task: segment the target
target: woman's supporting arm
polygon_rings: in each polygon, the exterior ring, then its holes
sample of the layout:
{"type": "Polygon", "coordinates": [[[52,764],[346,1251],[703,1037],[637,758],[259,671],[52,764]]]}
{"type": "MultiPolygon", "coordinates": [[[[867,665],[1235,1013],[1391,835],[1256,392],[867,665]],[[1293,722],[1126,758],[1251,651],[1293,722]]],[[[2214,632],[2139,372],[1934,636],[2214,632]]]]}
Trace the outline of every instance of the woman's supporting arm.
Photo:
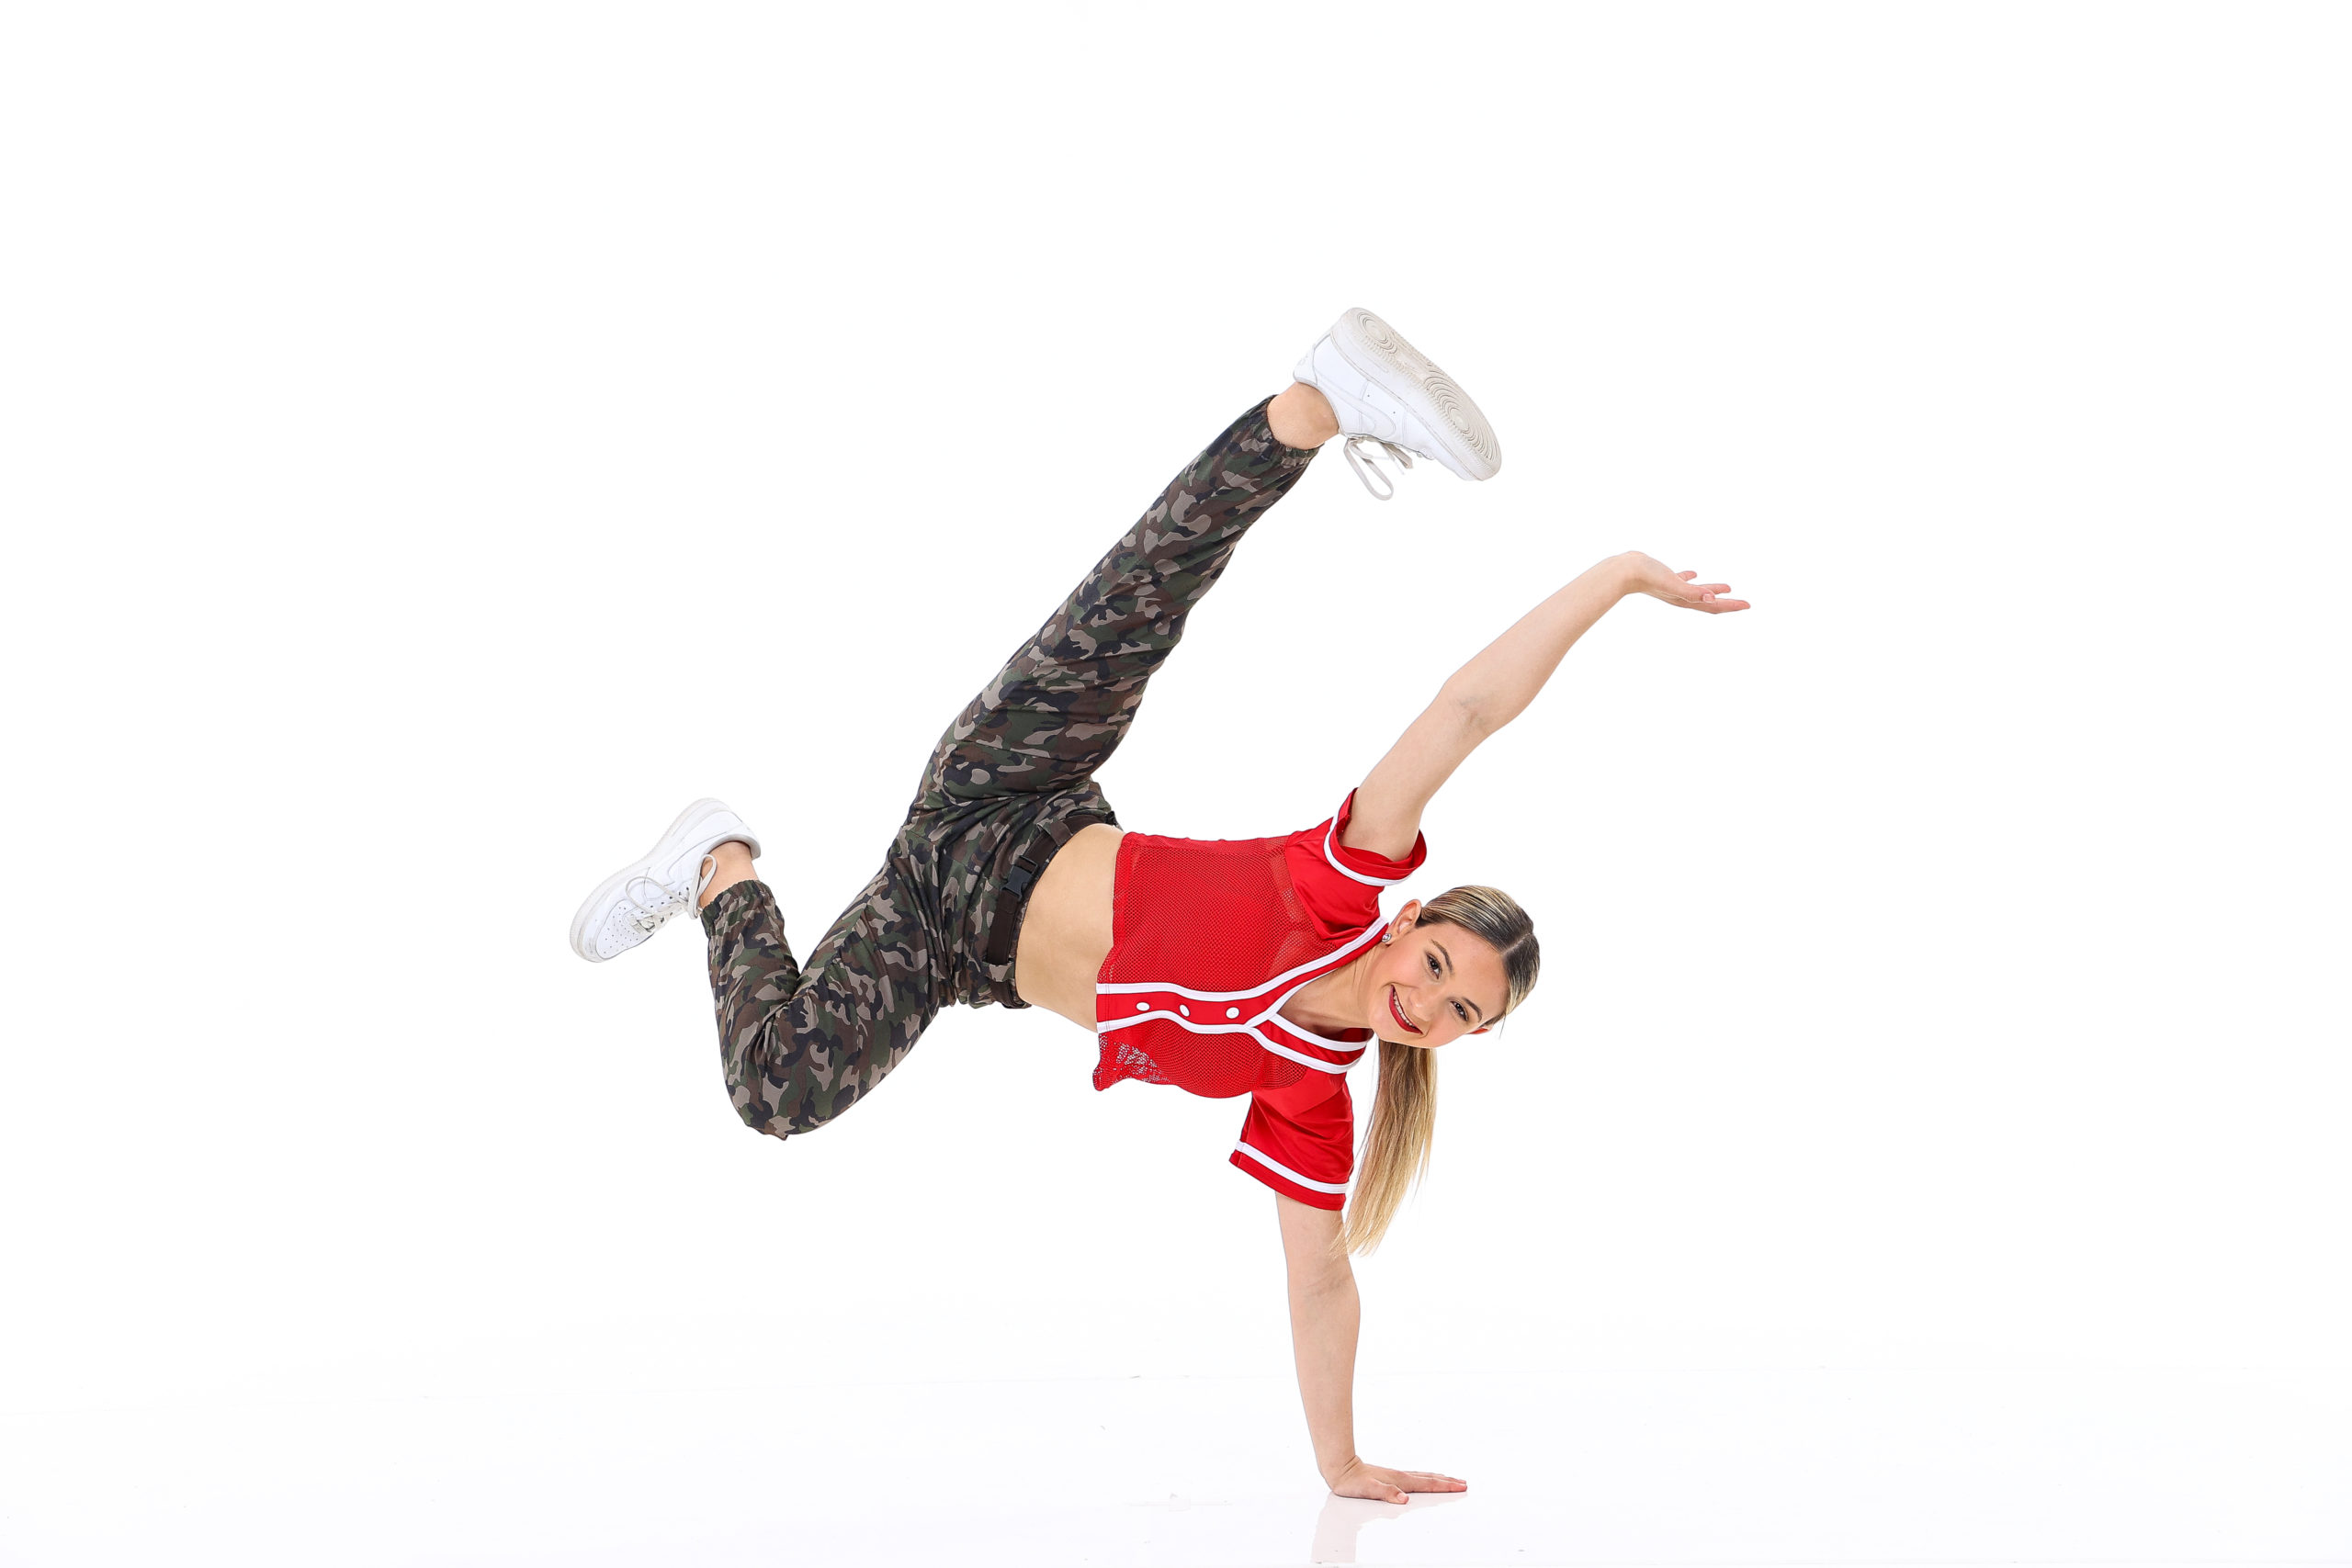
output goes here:
{"type": "Polygon", "coordinates": [[[1288,1274],[1288,1292],[1297,1378],[1317,1465],[1332,1493],[1402,1504],[1409,1492],[1457,1492],[1466,1490],[1465,1482],[1436,1473],[1398,1471],[1367,1464],[1355,1453],[1352,1419],[1352,1377],[1360,1319],[1359,1297],[1348,1255],[1339,1244],[1341,1213],[1310,1206],[1277,1193],[1276,1203],[1288,1274]]]}
{"type": "Polygon", "coordinates": [[[1410,855],[1424,808],[1462,761],[1486,739],[1525,710],[1569,649],[1614,604],[1634,593],[1645,593],[1680,607],[1715,614],[1748,608],[1747,602],[1726,598],[1728,584],[1695,582],[1695,572],[1676,572],[1638,551],[1600,561],[1547,598],[1449,678],[1436,698],[1362,782],[1344,841],[1350,846],[1399,859],[1410,855]]]}

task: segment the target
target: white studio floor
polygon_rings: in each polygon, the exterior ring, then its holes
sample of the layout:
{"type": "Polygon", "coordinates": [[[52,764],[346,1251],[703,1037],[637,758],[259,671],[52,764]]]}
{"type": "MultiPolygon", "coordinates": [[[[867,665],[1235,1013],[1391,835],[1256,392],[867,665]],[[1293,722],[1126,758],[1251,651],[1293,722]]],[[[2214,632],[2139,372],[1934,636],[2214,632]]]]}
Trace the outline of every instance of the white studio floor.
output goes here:
{"type": "Polygon", "coordinates": [[[1259,1378],[835,1385],[796,1393],[769,1368],[747,1364],[744,1390],[85,1410],[0,1416],[0,1562],[23,1565],[123,1563],[1276,1564],[2352,1562],[2352,1379],[2257,1372],[1624,1371],[1366,1379],[1359,1398],[1380,1416],[1364,1446],[1377,1458],[1447,1468],[1472,1480],[1468,1495],[1396,1506],[1330,1500],[1308,1472],[1291,1387],[1259,1378]]]}

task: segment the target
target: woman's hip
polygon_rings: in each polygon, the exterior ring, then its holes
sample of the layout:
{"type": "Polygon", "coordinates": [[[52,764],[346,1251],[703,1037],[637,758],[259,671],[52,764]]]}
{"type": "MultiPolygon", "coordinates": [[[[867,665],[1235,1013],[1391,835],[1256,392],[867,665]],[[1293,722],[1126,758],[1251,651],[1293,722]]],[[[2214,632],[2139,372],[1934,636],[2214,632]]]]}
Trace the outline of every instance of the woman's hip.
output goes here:
{"type": "Polygon", "coordinates": [[[1054,853],[1080,829],[1093,823],[1116,824],[1116,818],[1102,791],[1090,780],[1049,792],[996,795],[939,808],[912,810],[888,852],[902,882],[922,889],[924,923],[935,936],[934,971],[943,1003],[1022,1007],[1014,983],[1014,956],[1028,897],[1054,853]]]}

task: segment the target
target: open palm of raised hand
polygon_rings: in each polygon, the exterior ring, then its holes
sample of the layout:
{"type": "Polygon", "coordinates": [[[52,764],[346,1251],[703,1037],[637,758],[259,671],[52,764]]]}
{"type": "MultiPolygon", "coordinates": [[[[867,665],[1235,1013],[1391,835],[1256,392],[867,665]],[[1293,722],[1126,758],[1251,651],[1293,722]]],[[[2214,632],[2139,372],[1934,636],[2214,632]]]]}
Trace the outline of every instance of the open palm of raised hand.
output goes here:
{"type": "Polygon", "coordinates": [[[1747,602],[1729,597],[1728,583],[1698,583],[1695,571],[1676,571],[1641,552],[1629,552],[1623,558],[1627,566],[1629,589],[1680,607],[1715,615],[1751,608],[1747,602]]]}
{"type": "Polygon", "coordinates": [[[1409,1493],[1456,1493],[1468,1490],[1466,1482],[1439,1473],[1406,1471],[1371,1465],[1358,1460],[1329,1485],[1332,1493],[1340,1496],[1363,1498],[1390,1503],[1405,1503],[1409,1493]]]}

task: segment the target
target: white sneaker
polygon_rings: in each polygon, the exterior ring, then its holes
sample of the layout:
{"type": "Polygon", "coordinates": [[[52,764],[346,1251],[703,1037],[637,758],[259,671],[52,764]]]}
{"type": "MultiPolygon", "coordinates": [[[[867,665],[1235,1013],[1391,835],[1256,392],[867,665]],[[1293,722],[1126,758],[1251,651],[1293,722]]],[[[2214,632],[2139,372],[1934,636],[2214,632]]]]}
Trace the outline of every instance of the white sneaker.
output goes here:
{"type": "Polygon", "coordinates": [[[755,857],[761,852],[756,838],[742,819],[719,800],[705,798],[686,807],[647,855],[608,877],[580,907],[571,926],[571,945],[581,957],[600,963],[641,943],[669,919],[693,909],[712,872],[711,852],[718,844],[733,840],[744,843],[755,857]]]}
{"type": "Polygon", "coordinates": [[[1318,389],[1330,403],[1347,442],[1346,458],[1369,492],[1384,502],[1394,493],[1393,482],[1358,450],[1362,441],[1375,442],[1408,469],[1414,453],[1434,459],[1465,479],[1484,480],[1499,471],[1499,446],[1487,420],[1460,387],[1377,316],[1361,308],[1351,308],[1307,353],[1294,370],[1295,379],[1318,389]],[[1386,489],[1374,489],[1371,475],[1378,472],[1386,489]]]}

